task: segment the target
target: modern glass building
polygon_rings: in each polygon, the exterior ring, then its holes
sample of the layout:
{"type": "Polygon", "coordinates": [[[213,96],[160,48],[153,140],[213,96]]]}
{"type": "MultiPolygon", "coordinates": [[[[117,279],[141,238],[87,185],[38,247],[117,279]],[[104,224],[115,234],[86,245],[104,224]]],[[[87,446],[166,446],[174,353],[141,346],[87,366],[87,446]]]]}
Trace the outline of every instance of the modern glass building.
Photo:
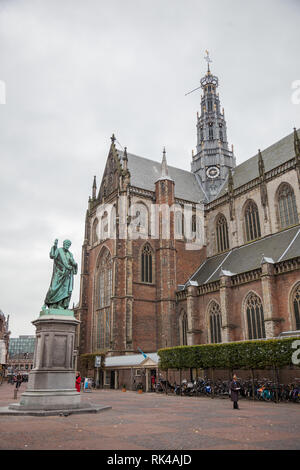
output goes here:
{"type": "Polygon", "coordinates": [[[23,335],[18,338],[10,338],[9,345],[9,359],[32,359],[34,354],[36,336],[23,335]]]}

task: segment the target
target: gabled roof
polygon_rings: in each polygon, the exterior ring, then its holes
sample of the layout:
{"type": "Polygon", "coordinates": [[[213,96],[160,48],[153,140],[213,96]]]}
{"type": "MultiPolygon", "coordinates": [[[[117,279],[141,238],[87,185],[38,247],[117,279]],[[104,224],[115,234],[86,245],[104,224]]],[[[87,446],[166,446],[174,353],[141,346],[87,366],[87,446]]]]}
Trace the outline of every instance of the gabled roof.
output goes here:
{"type": "Polygon", "coordinates": [[[119,356],[105,357],[105,367],[128,367],[141,366],[147,363],[150,359],[153,363],[158,364],[159,358],[158,353],[146,353],[147,357],[146,358],[141,354],[125,355],[119,356]]]}
{"type": "MultiPolygon", "coordinates": [[[[155,183],[161,176],[161,163],[157,161],[152,160],[132,154],[127,153],[128,161],[127,165],[131,176],[130,181],[131,185],[146,190],[155,191],[155,183]]],[[[175,197],[181,199],[197,203],[202,201],[205,197],[198,183],[195,175],[191,172],[167,165],[169,177],[175,182],[175,197]]],[[[122,159],[123,155],[122,151],[118,150],[119,158],[122,159]]]]}
{"type": "Polygon", "coordinates": [[[262,258],[270,258],[274,263],[294,258],[300,256],[300,225],[291,228],[266,237],[264,238],[233,249],[221,254],[212,257],[205,260],[195,273],[191,277],[189,281],[196,282],[201,285],[218,280],[220,277],[221,270],[230,272],[231,275],[251,271],[260,267],[262,258]]]}
{"type": "MultiPolygon", "coordinates": [[[[294,134],[293,132],[264,150],[261,153],[263,160],[266,173],[267,172],[295,157],[294,142],[294,134]]],[[[258,177],[259,177],[258,160],[258,154],[257,154],[234,168],[233,172],[233,185],[235,189],[258,177]]],[[[228,189],[227,182],[221,190],[216,199],[227,193],[228,189]]]]}

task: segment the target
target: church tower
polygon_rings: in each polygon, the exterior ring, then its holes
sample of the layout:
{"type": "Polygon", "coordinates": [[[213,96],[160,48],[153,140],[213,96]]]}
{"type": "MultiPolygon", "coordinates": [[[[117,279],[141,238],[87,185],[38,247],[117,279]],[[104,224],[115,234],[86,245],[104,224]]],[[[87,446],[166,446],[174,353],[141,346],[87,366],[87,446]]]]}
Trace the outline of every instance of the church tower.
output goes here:
{"type": "Polygon", "coordinates": [[[217,91],[218,85],[218,78],[211,73],[209,64],[211,61],[208,54],[208,50],[206,58],[208,65],[208,69],[206,74],[200,81],[200,86],[203,90],[203,94],[201,98],[201,114],[197,113],[197,151],[193,158],[191,166],[191,171],[197,175],[197,179],[205,194],[208,202],[213,199],[218,195],[228,176],[229,170],[235,167],[235,158],[233,152],[233,148],[229,150],[227,138],[227,130],[224,108],[221,113],[219,94],[217,91]]]}
{"type": "Polygon", "coordinates": [[[162,209],[159,214],[158,226],[159,230],[159,239],[157,249],[157,258],[156,262],[157,272],[156,276],[157,280],[157,296],[156,300],[157,308],[157,332],[158,330],[157,340],[158,348],[171,346],[174,342],[173,334],[176,276],[176,253],[174,233],[174,212],[170,211],[165,212],[163,207],[170,207],[174,206],[175,200],[175,181],[169,176],[166,158],[166,152],[164,147],[161,168],[161,175],[155,183],[155,196],[156,202],[162,209]]]}

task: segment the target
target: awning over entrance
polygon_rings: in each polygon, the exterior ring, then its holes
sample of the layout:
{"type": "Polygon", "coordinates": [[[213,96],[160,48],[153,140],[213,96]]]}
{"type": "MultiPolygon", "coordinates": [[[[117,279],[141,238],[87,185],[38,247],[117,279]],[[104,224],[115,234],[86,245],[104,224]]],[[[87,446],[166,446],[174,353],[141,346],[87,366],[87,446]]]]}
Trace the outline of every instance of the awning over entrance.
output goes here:
{"type": "Polygon", "coordinates": [[[118,368],[151,367],[158,367],[159,357],[157,353],[148,353],[146,358],[141,354],[127,355],[107,357],[105,359],[105,368],[118,368]]]}
{"type": "Polygon", "coordinates": [[[110,356],[105,358],[105,361],[103,374],[104,388],[108,388],[108,387],[116,389],[121,387],[130,390],[137,390],[140,388],[145,391],[150,391],[154,389],[154,384],[158,376],[159,361],[159,357],[157,353],[146,353],[145,355],[141,353],[142,354],[137,354],[117,356],[110,356]]]}

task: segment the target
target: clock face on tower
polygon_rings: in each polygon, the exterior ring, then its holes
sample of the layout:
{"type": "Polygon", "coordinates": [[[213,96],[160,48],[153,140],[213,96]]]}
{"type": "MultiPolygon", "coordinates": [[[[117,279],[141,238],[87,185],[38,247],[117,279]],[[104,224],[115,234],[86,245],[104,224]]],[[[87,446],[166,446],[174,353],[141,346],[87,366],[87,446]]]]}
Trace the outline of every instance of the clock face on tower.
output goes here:
{"type": "Polygon", "coordinates": [[[211,166],[206,168],[206,174],[208,178],[213,179],[218,177],[220,173],[220,170],[218,166],[211,166]]]}

